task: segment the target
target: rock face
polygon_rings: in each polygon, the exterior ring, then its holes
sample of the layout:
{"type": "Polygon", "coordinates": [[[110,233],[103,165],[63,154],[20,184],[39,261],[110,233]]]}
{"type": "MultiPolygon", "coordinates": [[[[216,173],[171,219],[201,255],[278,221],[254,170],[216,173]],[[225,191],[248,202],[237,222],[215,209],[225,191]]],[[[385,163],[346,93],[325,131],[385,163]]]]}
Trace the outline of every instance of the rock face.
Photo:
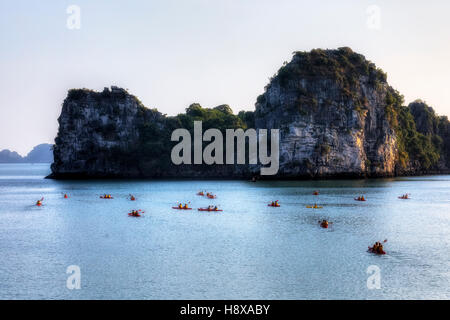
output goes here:
{"type": "Polygon", "coordinates": [[[51,168],[54,176],[67,178],[90,177],[139,177],[139,171],[135,164],[134,155],[140,156],[134,153],[138,151],[138,145],[140,140],[139,129],[145,121],[152,121],[157,124],[162,117],[159,112],[145,108],[136,97],[130,95],[123,89],[112,87],[110,91],[107,87],[101,93],[88,90],[71,90],[63,104],[61,115],[58,120],[59,124],[58,136],[55,140],[54,155],[54,162],[51,168]]]}
{"type": "Polygon", "coordinates": [[[280,168],[279,175],[283,177],[366,176],[389,176],[395,173],[397,153],[397,144],[395,132],[388,120],[386,113],[387,97],[396,93],[387,85],[385,75],[362,57],[346,48],[337,50],[315,50],[310,53],[296,53],[292,61],[281,68],[266,88],[266,92],[258,98],[256,105],[255,123],[257,128],[279,128],[281,133],[280,146],[280,168]]]}
{"type": "Polygon", "coordinates": [[[351,177],[371,177],[444,172],[450,167],[450,124],[446,117],[437,117],[427,106],[417,105],[403,106],[403,97],[386,83],[386,75],[372,63],[347,47],[335,50],[314,50],[310,52],[296,52],[291,62],[285,64],[271,80],[263,94],[257,98],[255,113],[242,111],[236,116],[228,105],[221,105],[211,109],[203,108],[198,104],[191,104],[185,113],[170,118],[153,109],[146,109],[138,99],[122,89],[115,87],[99,92],[84,89],[70,90],[64,102],[59,122],[59,131],[55,141],[51,178],[249,178],[259,173],[259,167],[254,165],[174,165],[171,161],[171,149],[176,143],[171,141],[171,133],[178,128],[186,128],[192,133],[194,120],[203,120],[203,129],[216,128],[223,132],[228,128],[280,129],[280,161],[278,174],[267,178],[297,179],[302,178],[351,177]]]}
{"type": "MultiPolygon", "coordinates": [[[[204,109],[198,104],[191,105],[187,110],[187,114],[176,117],[167,117],[156,110],[145,108],[138,99],[123,89],[112,87],[110,91],[107,87],[102,93],[85,89],[71,90],[64,102],[59,121],[59,129],[54,148],[54,162],[51,167],[53,173],[48,177],[61,179],[82,178],[209,178],[217,177],[228,178],[248,176],[249,169],[242,165],[178,165],[173,165],[170,158],[172,148],[176,143],[171,141],[171,132],[177,128],[190,128],[194,120],[215,119],[219,117],[230,128],[243,126],[241,122],[234,123],[238,118],[232,114],[231,108],[225,104],[212,109],[204,109]]],[[[212,123],[205,122],[204,129],[217,126],[212,123]]]]}

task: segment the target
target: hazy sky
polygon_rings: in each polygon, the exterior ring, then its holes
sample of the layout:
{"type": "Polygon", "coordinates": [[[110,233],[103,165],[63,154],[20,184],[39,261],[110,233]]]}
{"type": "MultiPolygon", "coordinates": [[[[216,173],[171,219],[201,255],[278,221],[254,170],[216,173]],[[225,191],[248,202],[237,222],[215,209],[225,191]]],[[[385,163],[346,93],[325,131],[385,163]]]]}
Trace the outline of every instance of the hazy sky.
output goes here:
{"type": "Polygon", "coordinates": [[[115,85],[127,88],[148,107],[156,107],[162,112],[171,115],[181,112],[191,103],[198,102],[207,108],[226,103],[236,112],[243,109],[252,111],[257,96],[263,92],[264,87],[283,62],[291,59],[293,51],[348,46],[364,55],[388,73],[388,82],[403,94],[407,103],[419,97],[432,105],[438,113],[450,115],[450,91],[447,86],[450,75],[450,1],[309,1],[228,0],[132,1],[95,0],[47,1],[0,0],[0,149],[9,148],[25,154],[35,145],[45,142],[52,143],[57,131],[57,121],[67,90],[74,87],[84,87],[99,90],[106,86],[115,85]],[[67,29],[68,5],[77,5],[81,10],[81,29],[67,29]],[[380,25],[372,8],[373,4],[379,8],[380,25]]]}

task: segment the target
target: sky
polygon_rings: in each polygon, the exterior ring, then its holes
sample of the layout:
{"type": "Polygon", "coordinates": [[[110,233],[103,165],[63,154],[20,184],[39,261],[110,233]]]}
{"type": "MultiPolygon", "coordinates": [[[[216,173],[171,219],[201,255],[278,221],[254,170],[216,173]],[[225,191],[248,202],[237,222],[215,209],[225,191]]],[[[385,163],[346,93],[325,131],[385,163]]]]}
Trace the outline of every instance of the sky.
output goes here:
{"type": "Polygon", "coordinates": [[[450,91],[447,86],[450,75],[450,1],[398,1],[360,0],[326,1],[276,0],[168,0],[162,1],[70,0],[46,1],[0,0],[0,149],[14,150],[24,155],[39,143],[53,143],[58,127],[57,119],[61,111],[61,105],[69,88],[87,88],[98,90],[114,85],[126,88],[146,105],[169,115],[181,113],[192,103],[197,102],[206,108],[228,103],[235,112],[254,109],[256,97],[264,91],[264,87],[284,62],[291,60],[293,51],[308,51],[314,48],[334,48],[347,46],[364,55],[388,74],[388,82],[403,94],[407,103],[419,98],[431,105],[440,115],[450,115],[450,91]],[[79,28],[73,28],[73,12],[66,12],[72,4],[80,9],[79,28]]]}

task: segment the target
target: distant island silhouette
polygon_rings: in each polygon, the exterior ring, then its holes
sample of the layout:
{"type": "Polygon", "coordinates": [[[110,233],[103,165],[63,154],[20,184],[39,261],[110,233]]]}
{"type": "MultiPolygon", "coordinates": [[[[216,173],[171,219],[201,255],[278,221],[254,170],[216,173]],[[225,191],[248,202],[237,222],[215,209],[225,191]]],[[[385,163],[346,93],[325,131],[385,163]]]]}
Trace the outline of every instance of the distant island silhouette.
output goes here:
{"type": "Polygon", "coordinates": [[[15,151],[11,151],[7,149],[0,151],[0,163],[53,163],[53,145],[44,143],[45,144],[40,144],[36,146],[24,157],[23,157],[15,151]]]}

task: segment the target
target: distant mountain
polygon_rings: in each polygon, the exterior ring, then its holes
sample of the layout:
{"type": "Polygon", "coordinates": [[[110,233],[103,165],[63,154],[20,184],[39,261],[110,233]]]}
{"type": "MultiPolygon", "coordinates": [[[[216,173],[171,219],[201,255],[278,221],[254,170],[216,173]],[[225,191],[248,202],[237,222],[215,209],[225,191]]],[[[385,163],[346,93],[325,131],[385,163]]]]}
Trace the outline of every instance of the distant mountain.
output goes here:
{"type": "Polygon", "coordinates": [[[25,163],[52,163],[53,161],[53,151],[52,149],[53,145],[49,144],[41,144],[36,146],[35,146],[32,151],[29,152],[27,156],[23,159],[25,163]]]}
{"type": "Polygon", "coordinates": [[[3,150],[1,151],[0,152],[0,163],[16,163],[23,162],[23,158],[16,152],[13,152],[9,150],[3,150]]]}
{"type": "Polygon", "coordinates": [[[16,152],[8,150],[4,150],[0,151],[0,163],[53,163],[53,152],[51,144],[41,144],[34,147],[33,150],[28,153],[27,156],[23,157],[16,152]]]}

